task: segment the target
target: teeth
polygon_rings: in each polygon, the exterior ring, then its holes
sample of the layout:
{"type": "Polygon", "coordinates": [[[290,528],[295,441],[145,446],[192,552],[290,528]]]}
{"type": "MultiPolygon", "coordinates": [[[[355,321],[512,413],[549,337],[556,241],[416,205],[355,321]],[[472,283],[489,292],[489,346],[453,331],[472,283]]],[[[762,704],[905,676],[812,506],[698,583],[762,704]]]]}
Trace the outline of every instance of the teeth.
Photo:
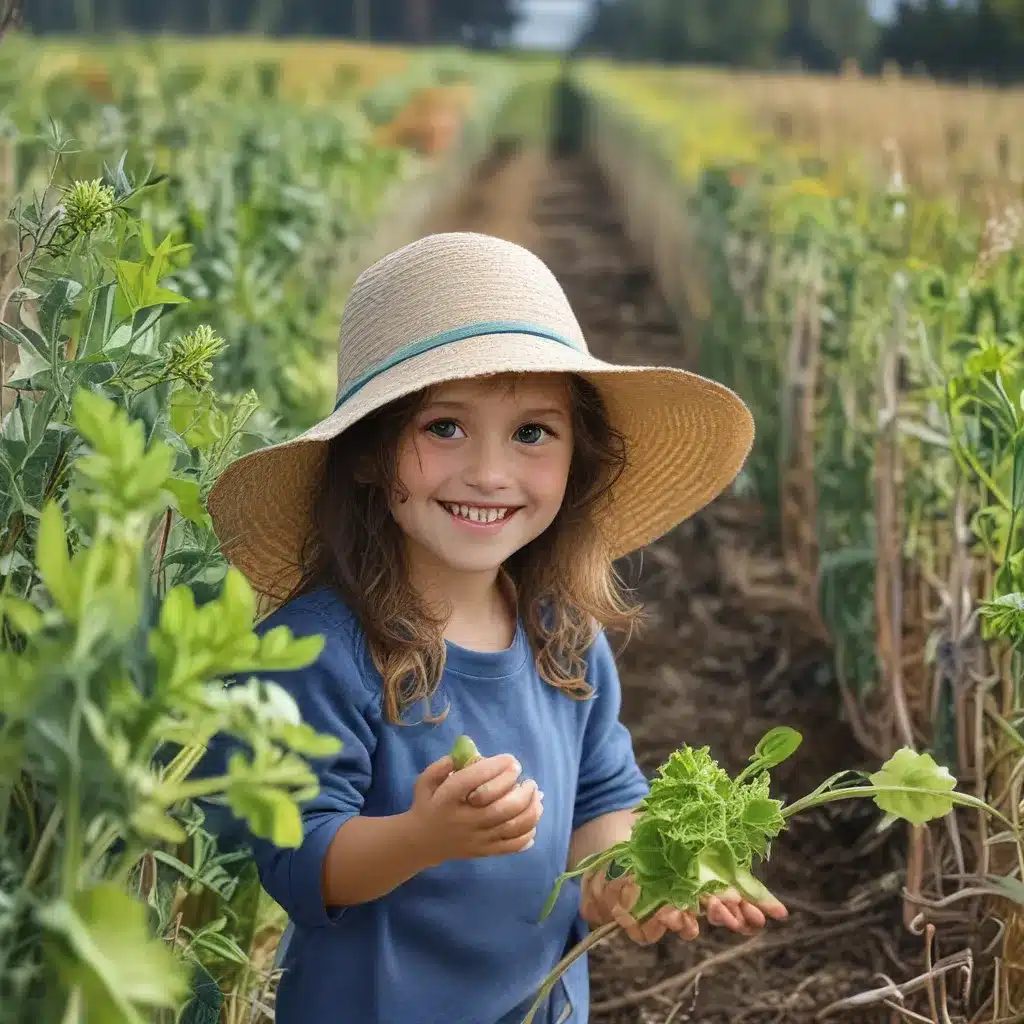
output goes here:
{"type": "Polygon", "coordinates": [[[506,517],[510,511],[506,508],[482,508],[466,505],[445,504],[448,511],[455,515],[473,522],[486,523],[493,523],[506,517]]]}

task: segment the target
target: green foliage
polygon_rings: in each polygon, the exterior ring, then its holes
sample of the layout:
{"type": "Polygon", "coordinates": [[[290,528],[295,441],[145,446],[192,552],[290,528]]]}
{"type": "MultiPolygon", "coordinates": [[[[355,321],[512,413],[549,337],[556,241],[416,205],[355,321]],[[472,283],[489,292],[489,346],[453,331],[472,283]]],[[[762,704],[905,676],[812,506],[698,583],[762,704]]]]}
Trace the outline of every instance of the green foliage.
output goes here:
{"type": "MultiPolygon", "coordinates": [[[[686,746],[672,753],[651,782],[649,794],[636,808],[638,815],[628,839],[581,861],[573,870],[560,875],[541,915],[549,915],[566,880],[593,872],[627,872],[641,890],[631,913],[640,922],[665,905],[698,913],[705,898],[732,889],[754,903],[777,902],[773,894],[751,873],[754,859],[768,859],[771,842],[795,815],[826,803],[854,798],[870,798],[886,815],[886,822],[899,818],[917,826],[949,814],[955,805],[981,810],[1008,827],[1010,834],[1020,841],[1020,828],[974,797],[955,791],[956,780],[929,756],[903,747],[869,778],[866,786],[855,772],[839,772],[803,798],[787,805],[771,798],[768,770],[794,754],[801,741],[800,734],[786,726],[772,730],[759,742],[747,768],[734,779],[717,764],[706,747],[698,749],[686,746]]],[[[530,1023],[562,972],[592,943],[585,938],[545,979],[524,1024],[530,1023]]]]}
{"type": "MultiPolygon", "coordinates": [[[[283,421],[275,436],[313,422],[332,400],[331,352],[335,343],[339,304],[334,281],[372,225],[389,190],[417,167],[412,154],[375,145],[370,124],[353,102],[316,106],[267,92],[259,66],[240,73],[224,68],[191,69],[171,61],[154,47],[152,65],[140,70],[138,57],[117,57],[89,72],[47,72],[37,50],[16,40],[0,54],[0,69],[25,85],[0,99],[0,120],[12,137],[21,198],[16,216],[22,230],[53,258],[63,253],[106,270],[116,287],[113,312],[130,316],[161,305],[168,328],[184,338],[203,328],[232,342],[215,364],[215,385],[228,394],[258,393],[267,430],[275,430],[271,415],[283,421]],[[304,358],[312,369],[297,378],[287,371],[304,358]],[[123,251],[125,229],[135,236],[130,250],[123,251]]],[[[84,304],[89,285],[73,270],[71,277],[85,288],[63,298],[71,344],[83,344],[80,333],[89,322],[84,304]]]]}
{"type": "MultiPolygon", "coordinates": [[[[257,599],[242,576],[225,566],[204,503],[216,477],[237,456],[299,428],[334,396],[324,355],[335,343],[338,305],[334,279],[372,223],[384,194],[416,165],[402,152],[373,147],[366,120],[351,106],[307,107],[280,99],[273,65],[241,73],[170,65],[156,57],[146,70],[115,60],[104,71],[37,78],[29,49],[5,46],[0,58],[2,130],[15,136],[21,193],[3,234],[21,241],[17,263],[3,283],[0,336],[17,354],[0,429],[0,990],[0,1024],[73,1020],[201,1024],[238,1012],[268,985],[269,964],[253,958],[283,927],[283,913],[262,892],[248,849],[219,849],[197,801],[230,809],[257,836],[291,847],[302,841],[300,805],[318,790],[307,760],[333,755],[339,742],[304,725],[294,700],[259,676],[300,667],[317,658],[323,640],[276,629],[256,635],[257,599]],[[218,775],[194,778],[193,771],[216,733],[236,751],[218,775]]],[[[475,129],[484,137],[510,80],[489,71],[491,87],[475,129]]]]}
{"type": "Polygon", "coordinates": [[[222,678],[301,667],[318,656],[321,638],[293,639],[286,628],[258,637],[252,631],[256,599],[242,576],[231,569],[217,598],[198,608],[187,585],[176,586],[157,607],[150,600],[148,539],[168,505],[174,450],[158,439],[145,446],[141,424],[97,394],[82,389],[74,394],[71,427],[79,445],[67,492],[43,506],[36,535],[36,577],[29,599],[4,594],[9,628],[0,660],[5,685],[0,703],[0,809],[2,860],[13,878],[0,909],[1,962],[0,987],[18,975],[22,990],[4,993],[3,1006],[19,1020],[29,1019],[61,994],[60,1008],[81,1004],[91,1018],[134,1023],[145,1006],[173,1006],[186,989],[169,948],[149,936],[145,911],[122,888],[145,851],[183,842],[188,836],[181,811],[185,801],[198,796],[221,797],[259,834],[285,846],[297,846],[302,835],[296,802],[316,793],[316,781],[304,758],[334,752],[337,740],[316,736],[301,722],[294,702],[282,689],[256,681],[225,689],[222,678]],[[249,746],[252,755],[236,754],[224,776],[183,782],[195,755],[218,732],[249,746]],[[61,503],[73,510],[77,543],[71,551],[61,503]],[[180,751],[165,768],[158,755],[169,749],[180,751]],[[46,819],[41,835],[30,823],[46,819]]]}

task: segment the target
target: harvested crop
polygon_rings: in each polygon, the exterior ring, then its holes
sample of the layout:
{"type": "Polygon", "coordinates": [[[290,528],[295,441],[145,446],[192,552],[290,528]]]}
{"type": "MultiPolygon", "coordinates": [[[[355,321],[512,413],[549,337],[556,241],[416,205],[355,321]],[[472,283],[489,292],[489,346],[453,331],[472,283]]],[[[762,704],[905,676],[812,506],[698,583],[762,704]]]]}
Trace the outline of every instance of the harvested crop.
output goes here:
{"type": "MultiPolygon", "coordinates": [[[[848,771],[835,774],[807,796],[787,806],[769,797],[770,781],[768,770],[790,757],[801,744],[801,734],[787,727],[774,728],[758,743],[747,767],[733,780],[710,755],[709,748],[681,747],[660,767],[647,796],[637,807],[639,815],[628,839],[581,861],[574,870],[560,875],[542,913],[542,919],[549,914],[565,881],[598,870],[630,873],[641,892],[631,914],[639,922],[666,905],[697,913],[706,897],[734,888],[753,903],[775,900],[770,892],[752,873],[754,857],[767,861],[772,839],[780,833],[793,815],[831,801],[864,797],[873,799],[890,821],[898,818],[917,824],[948,814],[956,804],[988,812],[1013,829],[1009,821],[978,799],[955,791],[956,779],[928,755],[902,748],[873,775],[848,771]]],[[[615,921],[595,930],[568,953],[547,978],[523,1024],[530,1024],[559,978],[573,962],[620,927],[615,921]]]]}

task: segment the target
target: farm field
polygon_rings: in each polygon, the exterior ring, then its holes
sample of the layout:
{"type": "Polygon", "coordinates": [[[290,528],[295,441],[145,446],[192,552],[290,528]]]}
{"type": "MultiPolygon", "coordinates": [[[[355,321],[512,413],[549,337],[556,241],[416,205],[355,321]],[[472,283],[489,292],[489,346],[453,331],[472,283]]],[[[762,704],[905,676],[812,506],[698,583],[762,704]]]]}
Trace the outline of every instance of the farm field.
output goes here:
{"type": "Polygon", "coordinates": [[[650,623],[622,654],[623,710],[643,769],[652,774],[681,744],[707,745],[731,775],[740,771],[759,737],[779,723],[800,729],[805,745],[772,775],[774,793],[791,802],[844,768],[871,772],[902,745],[932,754],[977,802],[929,824],[877,826],[880,812],[869,800],[830,804],[800,818],[777,840],[763,878],[794,911],[789,923],[749,942],[717,935],[642,949],[617,936],[592,953],[593,1020],[615,1024],[931,1020],[936,1024],[1017,1020],[1024,1011],[1024,847],[1017,832],[1024,774],[1020,653],[1024,639],[1024,366],[1018,94],[944,90],[925,82],[747,76],[580,61],[555,89],[556,63],[333,44],[172,40],[81,46],[14,39],[0,49],[0,194],[13,213],[0,238],[3,426],[0,453],[0,1022],[71,1023],[86,1002],[120,1024],[263,1024],[273,1018],[274,956],[286,920],[263,893],[246,851],[217,849],[191,801],[220,794],[265,835],[293,839],[319,738],[294,728],[257,692],[216,700],[207,684],[244,666],[254,674],[308,661],[308,644],[256,645],[254,597],[220,557],[203,502],[219,472],[242,452],[300,431],[333,404],[336,318],[352,276],[379,254],[426,230],[487,230],[536,249],[564,284],[595,353],[615,361],[691,366],[732,386],[753,407],[759,435],[753,456],[731,492],[622,568],[647,605],[650,623]],[[198,782],[188,778],[203,742],[226,727],[256,749],[246,774],[198,782]],[[555,132],[582,145],[555,154],[542,143],[555,132]]]}

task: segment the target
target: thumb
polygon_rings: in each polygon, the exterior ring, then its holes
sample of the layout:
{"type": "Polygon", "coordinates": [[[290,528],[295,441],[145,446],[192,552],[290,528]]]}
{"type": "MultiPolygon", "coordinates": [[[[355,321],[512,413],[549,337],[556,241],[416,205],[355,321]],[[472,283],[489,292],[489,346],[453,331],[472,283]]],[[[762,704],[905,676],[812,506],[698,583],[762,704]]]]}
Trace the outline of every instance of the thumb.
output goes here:
{"type": "Polygon", "coordinates": [[[432,793],[447,779],[454,769],[454,762],[451,756],[447,754],[423,770],[417,781],[417,785],[425,788],[427,792],[432,793]]]}

